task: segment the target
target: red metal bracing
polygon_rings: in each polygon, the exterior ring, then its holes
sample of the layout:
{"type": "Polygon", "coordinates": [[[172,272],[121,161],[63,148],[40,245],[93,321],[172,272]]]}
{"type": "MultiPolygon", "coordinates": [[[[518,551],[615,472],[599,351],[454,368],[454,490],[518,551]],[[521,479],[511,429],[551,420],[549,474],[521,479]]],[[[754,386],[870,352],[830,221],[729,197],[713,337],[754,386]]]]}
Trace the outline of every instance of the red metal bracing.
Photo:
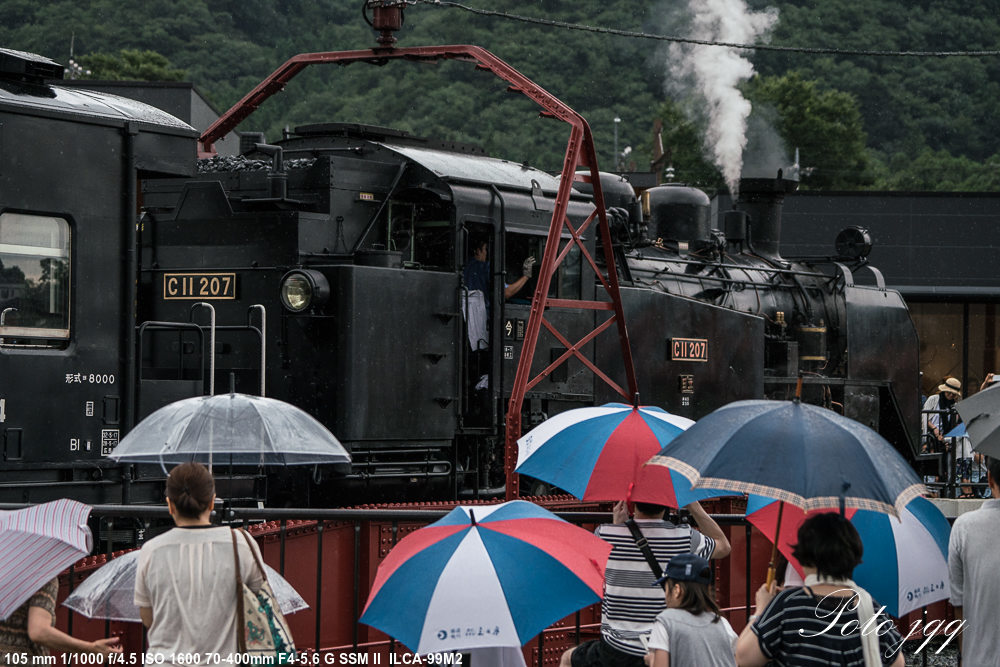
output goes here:
{"type": "Polygon", "coordinates": [[[303,69],[312,64],[350,64],[358,62],[381,65],[392,59],[423,61],[454,60],[475,63],[478,69],[489,71],[510,84],[508,90],[524,94],[544,108],[540,115],[558,118],[572,126],[549,232],[507,413],[506,424],[505,470],[507,478],[506,497],[510,500],[519,496],[518,476],[515,472],[517,440],[521,434],[521,411],[526,392],[570,358],[575,357],[629,402],[633,401],[637,387],[626,324],[624,318],[593,138],[589,126],[583,117],[499,58],[481,47],[468,45],[388,48],[302,54],[288,60],[207,129],[200,138],[200,157],[214,154],[214,142],[223,137],[303,69]],[[586,262],[593,270],[608,299],[592,301],[548,298],[548,288],[556,270],[574,245],[579,247],[586,262]],[[624,389],[582,354],[582,347],[613,325],[617,327],[628,387],[624,389]],[[575,343],[566,339],[543,314],[548,308],[585,309],[608,312],[609,316],[591,332],[575,343]],[[576,229],[568,218],[567,213],[573,181],[578,179],[592,184],[595,211],[576,229]],[[566,352],[534,377],[529,377],[539,334],[543,326],[566,348],[566,352]],[[605,258],[605,270],[601,270],[579,238],[596,217],[605,258]],[[565,229],[572,237],[560,248],[561,236],[565,229]],[[588,173],[576,175],[579,167],[587,168],[588,173]]]}

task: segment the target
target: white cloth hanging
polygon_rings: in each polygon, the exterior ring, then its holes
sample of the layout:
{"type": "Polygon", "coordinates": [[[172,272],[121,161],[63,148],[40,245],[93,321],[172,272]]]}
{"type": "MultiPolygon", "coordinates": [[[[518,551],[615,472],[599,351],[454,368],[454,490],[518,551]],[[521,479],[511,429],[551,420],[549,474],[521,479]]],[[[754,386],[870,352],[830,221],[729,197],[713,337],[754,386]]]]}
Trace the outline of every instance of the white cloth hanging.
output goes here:
{"type": "Polygon", "coordinates": [[[462,298],[462,305],[463,315],[467,324],[468,337],[471,349],[475,351],[489,349],[489,331],[487,321],[487,311],[484,293],[480,290],[464,291],[462,298]]]}

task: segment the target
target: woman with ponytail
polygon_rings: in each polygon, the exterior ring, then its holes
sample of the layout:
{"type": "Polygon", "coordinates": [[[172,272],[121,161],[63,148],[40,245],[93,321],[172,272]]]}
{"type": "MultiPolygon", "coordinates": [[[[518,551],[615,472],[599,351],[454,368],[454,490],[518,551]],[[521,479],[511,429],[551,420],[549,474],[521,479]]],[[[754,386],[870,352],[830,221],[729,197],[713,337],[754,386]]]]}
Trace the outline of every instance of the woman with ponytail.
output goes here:
{"type": "MultiPolygon", "coordinates": [[[[201,463],[180,464],[172,470],[166,482],[167,507],[177,527],[146,542],[140,552],[134,597],[144,624],[148,629],[149,654],[161,655],[165,664],[172,664],[194,653],[221,655],[223,661],[237,652],[237,621],[235,589],[236,570],[232,532],[227,526],[212,526],[210,519],[215,500],[214,481],[210,472],[201,463]]],[[[254,590],[259,590],[263,580],[247,540],[240,539],[236,541],[241,578],[254,590]]],[[[251,540],[253,550],[258,546],[251,540]]]]}

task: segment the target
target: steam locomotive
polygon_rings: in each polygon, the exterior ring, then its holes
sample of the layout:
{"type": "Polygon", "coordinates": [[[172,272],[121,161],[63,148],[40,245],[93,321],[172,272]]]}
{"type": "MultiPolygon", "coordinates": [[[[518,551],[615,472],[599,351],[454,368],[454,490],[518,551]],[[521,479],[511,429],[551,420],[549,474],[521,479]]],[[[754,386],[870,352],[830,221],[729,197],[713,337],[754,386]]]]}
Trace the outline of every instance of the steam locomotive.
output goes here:
{"type": "MultiPolygon", "coordinates": [[[[490,157],[474,147],[428,140],[386,128],[346,123],[300,126],[274,145],[260,141],[240,157],[195,159],[196,132],[163,112],[123,98],[59,86],[61,66],[37,56],[2,49],[0,56],[0,428],[3,434],[0,502],[33,502],[69,495],[90,503],[160,501],[163,475],[157,466],[119,466],[106,457],[131,426],[162,405],[181,398],[232,390],[282,399],[305,409],[330,428],[352,454],[351,470],[231,470],[228,495],[296,505],[497,494],[503,491],[505,419],[538,275],[509,300],[503,294],[528,257],[543,258],[561,179],[516,162],[490,157]],[[470,336],[469,293],[462,274],[478,239],[485,239],[492,273],[485,300],[487,334],[470,336]]],[[[919,396],[916,334],[904,302],[865,261],[871,242],[864,229],[845,229],[828,258],[784,258],[779,252],[781,199],[797,185],[781,174],[742,181],[735,210],[719,214],[703,191],[671,183],[639,193],[622,177],[602,173],[600,180],[641,401],[695,419],[734,399],[790,397],[801,374],[805,400],[830,407],[877,429],[908,456],[915,451],[919,396]],[[855,281],[861,271],[875,276],[870,286],[855,281]]],[[[531,373],[545,376],[526,393],[520,424],[526,429],[558,411],[620,399],[578,359],[541,373],[567,351],[564,342],[543,332],[534,351],[531,373]]],[[[552,299],[600,299],[584,253],[575,247],[559,265],[548,290],[552,299]]],[[[582,346],[581,354],[614,377],[626,373],[617,340],[595,338],[582,346]]],[[[577,340],[595,327],[594,310],[550,313],[568,339],[577,340]]],[[[571,193],[565,217],[577,225],[595,211],[593,184],[580,183],[571,193]]],[[[591,256],[600,257],[604,242],[594,227],[579,239],[591,256]]]]}

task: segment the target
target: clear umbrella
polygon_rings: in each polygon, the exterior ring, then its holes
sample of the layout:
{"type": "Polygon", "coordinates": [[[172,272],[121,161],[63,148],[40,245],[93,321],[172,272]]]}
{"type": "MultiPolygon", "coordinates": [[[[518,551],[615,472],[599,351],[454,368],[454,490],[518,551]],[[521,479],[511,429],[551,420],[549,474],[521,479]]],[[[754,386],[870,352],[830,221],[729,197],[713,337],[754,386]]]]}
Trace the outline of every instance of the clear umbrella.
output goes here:
{"type": "Polygon", "coordinates": [[[92,546],[92,534],[86,523],[92,507],[69,499],[55,501],[15,511],[0,511],[0,621],[5,619],[57,574],[77,560],[88,555],[92,546]]]}
{"type": "Polygon", "coordinates": [[[340,463],[350,462],[350,455],[332,433],[312,416],[295,406],[279,400],[237,393],[182,399],[157,410],[140,422],[119,444],[109,456],[119,462],[177,464],[189,461],[198,461],[211,466],[213,461],[235,465],[294,465],[340,463]]]}
{"type": "MultiPolygon", "coordinates": [[[[139,550],[133,550],[113,559],[95,571],[81,583],[63,603],[67,607],[90,618],[97,618],[128,622],[140,622],[139,608],[134,604],[134,593],[139,550]]],[[[282,613],[287,615],[308,608],[307,604],[289,582],[271,567],[265,564],[265,574],[279,603],[282,613]]]]}

